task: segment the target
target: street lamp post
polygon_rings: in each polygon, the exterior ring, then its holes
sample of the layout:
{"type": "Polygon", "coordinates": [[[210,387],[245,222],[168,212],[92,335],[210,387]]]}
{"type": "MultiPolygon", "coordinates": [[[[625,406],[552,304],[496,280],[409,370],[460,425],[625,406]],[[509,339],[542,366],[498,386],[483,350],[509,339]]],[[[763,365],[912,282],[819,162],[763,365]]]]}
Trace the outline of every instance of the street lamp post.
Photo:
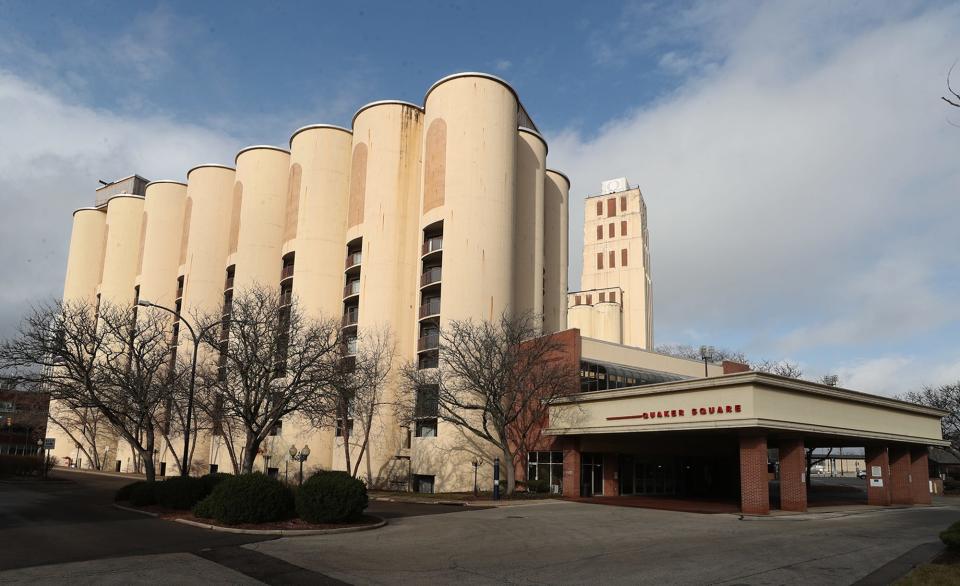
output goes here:
{"type": "Polygon", "coordinates": [[[41,473],[42,478],[46,478],[46,463],[44,457],[44,441],[42,438],[37,441],[38,450],[40,459],[41,473]]]}
{"type": "Polygon", "coordinates": [[[478,496],[478,468],[483,464],[483,460],[478,457],[474,457],[472,462],[474,469],[474,497],[478,496]]]}
{"type": "Polygon", "coordinates": [[[310,453],[310,449],[308,445],[306,445],[298,451],[295,445],[291,445],[288,452],[290,455],[292,461],[299,461],[299,473],[298,486],[303,484],[303,464],[307,459],[310,453]]]}
{"type": "Polygon", "coordinates": [[[199,336],[189,322],[178,312],[164,306],[142,299],[136,304],[145,307],[152,307],[163,310],[173,315],[189,329],[194,345],[191,366],[191,372],[189,384],[187,413],[184,431],[184,443],[181,476],[189,476],[188,460],[189,452],[190,430],[192,418],[198,351],[201,336],[220,322],[213,322],[201,329],[199,336]]]}
{"type": "Polygon", "coordinates": [[[709,376],[708,371],[708,362],[713,360],[715,354],[715,350],[713,346],[709,346],[701,345],[700,348],[700,356],[704,363],[704,376],[705,378],[709,376]]]}

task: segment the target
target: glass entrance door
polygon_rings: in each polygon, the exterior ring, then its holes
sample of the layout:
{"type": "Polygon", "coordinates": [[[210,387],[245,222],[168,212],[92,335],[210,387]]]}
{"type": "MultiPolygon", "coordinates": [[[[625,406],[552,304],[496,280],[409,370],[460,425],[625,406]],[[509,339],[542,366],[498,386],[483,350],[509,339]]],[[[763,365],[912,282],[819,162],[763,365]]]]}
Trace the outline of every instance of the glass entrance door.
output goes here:
{"type": "Polygon", "coordinates": [[[603,454],[587,453],[581,454],[581,496],[585,497],[598,496],[603,495],[603,454]]]}

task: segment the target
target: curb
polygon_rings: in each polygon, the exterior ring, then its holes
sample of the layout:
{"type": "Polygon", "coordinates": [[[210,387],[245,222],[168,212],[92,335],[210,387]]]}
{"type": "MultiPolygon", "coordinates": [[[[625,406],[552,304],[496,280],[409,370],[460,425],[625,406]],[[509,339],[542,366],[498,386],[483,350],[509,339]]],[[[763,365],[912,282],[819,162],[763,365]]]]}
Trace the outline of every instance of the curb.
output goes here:
{"type": "Polygon", "coordinates": [[[122,473],[102,471],[82,469],[77,469],[69,467],[60,466],[56,466],[51,469],[56,471],[79,474],[83,474],[100,476],[124,479],[130,479],[133,481],[146,479],[143,474],[131,473],[122,473]]]}
{"type": "Polygon", "coordinates": [[[781,515],[761,515],[729,513],[733,516],[737,516],[744,521],[799,521],[822,520],[875,513],[888,513],[908,510],[935,509],[947,508],[949,505],[908,505],[898,506],[894,505],[863,509],[854,509],[819,512],[810,512],[781,515]]]}
{"type": "Polygon", "coordinates": [[[175,522],[220,532],[239,534],[266,535],[276,535],[288,537],[322,535],[346,533],[365,531],[381,528],[387,525],[387,520],[382,518],[379,522],[374,524],[354,527],[348,527],[332,529],[310,529],[300,530],[266,529],[262,530],[225,527],[178,518],[176,517],[175,522]]]}
{"type": "Polygon", "coordinates": [[[130,507],[123,506],[115,503],[113,503],[113,507],[117,509],[125,511],[139,514],[155,518],[159,516],[159,514],[130,507]]]}
{"type": "Polygon", "coordinates": [[[567,499],[550,498],[538,499],[530,499],[529,501],[517,500],[485,501],[429,500],[414,500],[402,498],[386,497],[370,497],[370,501],[428,505],[442,505],[466,507],[481,507],[486,508],[501,507],[520,506],[532,504],[539,504],[549,502],[562,502],[567,499]]]}

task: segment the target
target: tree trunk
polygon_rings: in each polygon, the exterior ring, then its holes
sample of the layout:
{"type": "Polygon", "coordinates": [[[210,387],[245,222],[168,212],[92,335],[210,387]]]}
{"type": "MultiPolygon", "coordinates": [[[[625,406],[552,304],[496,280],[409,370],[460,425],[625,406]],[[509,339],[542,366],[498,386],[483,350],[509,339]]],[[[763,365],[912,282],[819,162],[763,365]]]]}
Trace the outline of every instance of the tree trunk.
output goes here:
{"type": "Polygon", "coordinates": [[[341,423],[342,436],[344,445],[345,463],[345,469],[348,474],[352,472],[350,452],[350,433],[347,409],[344,407],[340,409],[341,413],[340,419],[341,423]]]}
{"type": "Polygon", "coordinates": [[[241,473],[252,473],[257,453],[256,452],[259,446],[255,440],[252,433],[248,431],[246,435],[245,447],[242,464],[241,465],[241,473]]]}
{"type": "Polygon", "coordinates": [[[502,449],[503,455],[503,464],[506,469],[507,485],[506,494],[511,495],[515,492],[516,474],[514,462],[514,456],[510,450],[506,447],[502,449]]]}

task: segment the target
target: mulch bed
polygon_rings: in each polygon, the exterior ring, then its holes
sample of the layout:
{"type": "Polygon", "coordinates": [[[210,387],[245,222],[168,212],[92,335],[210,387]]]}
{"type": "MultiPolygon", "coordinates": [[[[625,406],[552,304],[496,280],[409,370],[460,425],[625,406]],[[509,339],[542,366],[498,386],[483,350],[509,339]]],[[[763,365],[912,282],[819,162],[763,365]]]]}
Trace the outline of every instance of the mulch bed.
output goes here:
{"type": "Polygon", "coordinates": [[[158,505],[142,506],[138,507],[132,505],[128,502],[118,502],[123,506],[156,514],[162,519],[169,520],[182,519],[220,527],[261,530],[315,530],[336,529],[372,525],[382,522],[380,518],[369,515],[362,515],[359,520],[349,523],[309,523],[298,518],[275,522],[258,524],[248,524],[230,525],[218,522],[214,519],[200,518],[195,516],[189,511],[181,511],[169,509],[158,505]]]}

